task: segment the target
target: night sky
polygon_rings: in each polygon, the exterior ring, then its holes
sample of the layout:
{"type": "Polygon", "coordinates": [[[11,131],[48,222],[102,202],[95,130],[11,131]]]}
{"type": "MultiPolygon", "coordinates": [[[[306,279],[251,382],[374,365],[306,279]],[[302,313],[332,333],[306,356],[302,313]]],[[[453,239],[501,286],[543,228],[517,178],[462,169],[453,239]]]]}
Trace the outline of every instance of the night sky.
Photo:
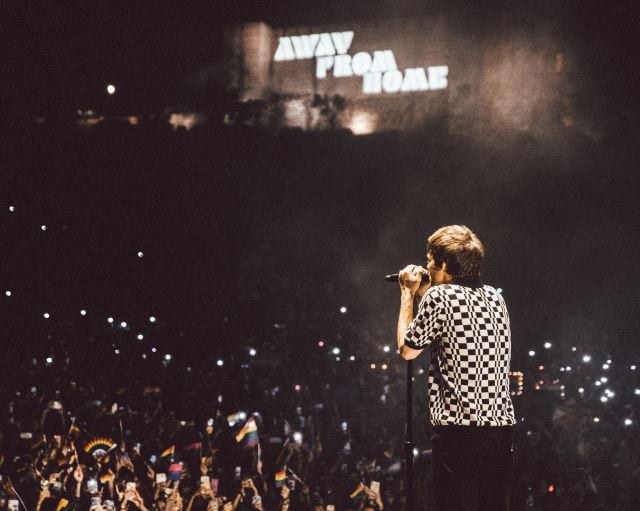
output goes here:
{"type": "Polygon", "coordinates": [[[3,307],[18,337],[24,334],[20,327],[47,310],[91,308],[102,311],[130,310],[141,316],[153,310],[177,322],[208,323],[227,316],[241,326],[250,307],[260,308],[259,323],[286,317],[292,305],[311,314],[315,308],[348,305],[354,324],[370,332],[374,343],[393,340],[398,303],[397,290],[381,278],[411,262],[423,262],[425,236],[443,224],[462,223],[472,228],[486,244],[485,281],[502,288],[511,312],[515,359],[546,340],[614,353],[638,353],[640,267],[638,263],[640,217],[637,207],[638,59],[632,3],[538,2],[477,2],[356,2],[279,2],[200,2],[197,7],[161,6],[156,2],[41,2],[38,7],[13,6],[7,14],[2,77],[8,132],[2,168],[2,290],[13,290],[12,303],[3,307]],[[86,132],[65,125],[77,109],[90,108],[113,115],[152,115],[192,98],[188,80],[205,67],[225,61],[224,30],[238,23],[261,19],[275,26],[307,25],[443,12],[459,18],[462,30],[489,31],[491,26],[551,24],[574,51],[577,73],[573,92],[576,111],[584,122],[564,132],[541,136],[505,131],[490,137],[452,134],[435,126],[424,130],[356,137],[343,133],[265,133],[244,129],[227,130],[211,127],[187,133],[172,133],[169,128],[101,126],[86,132]],[[107,83],[117,83],[119,93],[112,98],[103,93],[107,83]],[[37,117],[47,118],[43,126],[33,126],[37,117]]]}

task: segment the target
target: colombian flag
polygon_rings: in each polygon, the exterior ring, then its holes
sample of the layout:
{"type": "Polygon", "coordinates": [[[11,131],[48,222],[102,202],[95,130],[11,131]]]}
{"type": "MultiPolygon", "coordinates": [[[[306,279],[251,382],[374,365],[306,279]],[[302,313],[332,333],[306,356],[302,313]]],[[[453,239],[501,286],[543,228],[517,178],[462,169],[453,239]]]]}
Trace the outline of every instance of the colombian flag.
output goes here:
{"type": "Polygon", "coordinates": [[[284,485],[287,478],[286,471],[286,469],[280,471],[275,474],[275,481],[276,487],[281,487],[284,485]]]}
{"type": "Polygon", "coordinates": [[[249,449],[257,446],[258,442],[258,432],[257,425],[255,421],[254,417],[250,417],[247,421],[243,427],[235,436],[236,441],[241,444],[243,449],[249,449]]]}

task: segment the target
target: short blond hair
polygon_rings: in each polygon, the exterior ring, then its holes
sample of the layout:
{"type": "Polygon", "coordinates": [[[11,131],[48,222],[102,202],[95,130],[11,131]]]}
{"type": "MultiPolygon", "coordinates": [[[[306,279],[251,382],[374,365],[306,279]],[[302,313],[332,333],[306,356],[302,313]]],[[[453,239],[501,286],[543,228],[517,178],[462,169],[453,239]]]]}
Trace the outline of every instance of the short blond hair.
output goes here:
{"type": "Polygon", "coordinates": [[[484,246],[477,236],[467,227],[463,225],[442,226],[427,238],[427,251],[433,257],[435,264],[439,267],[446,262],[447,273],[455,277],[466,277],[479,278],[482,259],[484,255],[484,246]]]}

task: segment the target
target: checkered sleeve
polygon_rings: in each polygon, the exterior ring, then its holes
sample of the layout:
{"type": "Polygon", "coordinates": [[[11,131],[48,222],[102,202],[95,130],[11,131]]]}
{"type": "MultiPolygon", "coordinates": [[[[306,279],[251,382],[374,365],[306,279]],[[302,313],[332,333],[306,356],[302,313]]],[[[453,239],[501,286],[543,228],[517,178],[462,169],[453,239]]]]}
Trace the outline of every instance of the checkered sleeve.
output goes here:
{"type": "Polygon", "coordinates": [[[407,346],[413,349],[422,349],[439,339],[442,327],[441,306],[442,301],[440,296],[440,292],[436,286],[427,290],[419,305],[418,312],[405,333],[404,341],[407,346]]]}

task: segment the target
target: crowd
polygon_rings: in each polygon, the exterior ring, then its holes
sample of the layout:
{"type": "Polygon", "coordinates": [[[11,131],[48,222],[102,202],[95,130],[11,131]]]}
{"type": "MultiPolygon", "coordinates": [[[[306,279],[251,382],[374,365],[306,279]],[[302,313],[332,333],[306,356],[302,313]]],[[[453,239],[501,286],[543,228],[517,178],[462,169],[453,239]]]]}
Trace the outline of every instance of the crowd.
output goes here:
{"type": "MultiPolygon", "coordinates": [[[[364,357],[365,347],[345,353],[326,340],[315,341],[303,358],[296,360],[291,349],[280,343],[284,356],[278,365],[272,361],[284,325],[275,324],[272,341],[251,349],[241,344],[222,359],[188,357],[189,350],[166,353],[145,339],[154,335],[161,347],[164,325],[153,317],[153,329],[138,335],[134,326],[111,319],[80,328],[66,323],[64,329],[49,327],[55,346],[41,356],[23,351],[5,359],[2,390],[1,509],[37,511],[90,510],[118,511],[289,510],[394,510],[403,508],[404,367],[392,350],[383,348],[377,365],[364,357]]],[[[518,415],[517,460],[513,488],[513,509],[632,509],[639,498],[640,467],[637,422],[640,393],[635,365],[548,345],[530,354],[521,396],[514,379],[514,398],[518,415]]],[[[417,435],[415,455],[417,506],[430,509],[428,478],[430,456],[429,427],[417,435]]],[[[416,421],[427,423],[423,392],[424,373],[419,363],[416,367],[416,421]]]]}

